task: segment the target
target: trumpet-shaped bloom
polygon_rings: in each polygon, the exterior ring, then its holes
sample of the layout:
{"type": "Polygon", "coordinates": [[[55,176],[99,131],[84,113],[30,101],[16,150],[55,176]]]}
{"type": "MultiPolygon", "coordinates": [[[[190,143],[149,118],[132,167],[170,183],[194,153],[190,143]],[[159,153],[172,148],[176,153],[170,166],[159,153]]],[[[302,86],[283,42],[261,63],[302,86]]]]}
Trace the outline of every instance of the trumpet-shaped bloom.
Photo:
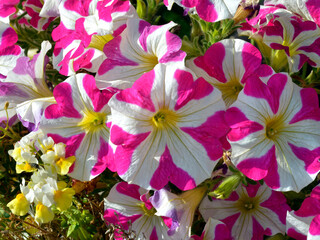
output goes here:
{"type": "Polygon", "coordinates": [[[177,63],[184,64],[185,52],[180,50],[181,44],[181,39],[168,31],[176,25],[172,22],[161,26],[152,26],[145,21],[137,19],[129,19],[127,22],[127,28],[118,36],[106,44],[104,48],[104,52],[107,58],[100,67],[97,76],[96,75],[98,88],[104,88],[110,86],[123,89],[130,87],[143,73],[150,71],[159,63],[168,64],[177,63]]]}
{"type": "Polygon", "coordinates": [[[272,235],[285,232],[285,222],[287,210],[290,210],[282,193],[273,191],[265,185],[255,184],[257,185],[249,185],[246,187],[241,185],[233,192],[229,198],[224,200],[212,198],[212,201],[205,197],[199,208],[201,214],[206,221],[211,217],[219,220],[226,224],[231,231],[232,237],[239,240],[262,240],[264,235],[272,235]]]}
{"type": "Polygon", "coordinates": [[[164,0],[164,4],[169,8],[167,9],[171,9],[173,3],[177,3],[179,5],[188,9],[196,9],[196,11],[199,16],[199,17],[208,22],[214,22],[225,19],[233,17],[238,7],[241,0],[164,0]]]}
{"type": "Polygon", "coordinates": [[[193,74],[187,69],[177,69],[175,65],[158,64],[155,69],[143,75],[129,88],[117,93],[109,102],[112,114],[112,124],[110,134],[110,141],[116,145],[115,160],[116,170],[122,179],[139,185],[145,188],[161,189],[170,181],[183,190],[191,189],[210,176],[216,162],[223,154],[223,148],[226,144],[225,135],[229,129],[224,121],[224,111],[225,107],[219,91],[215,89],[202,78],[195,80],[193,74]]]}
{"type": "MultiPolygon", "coordinates": [[[[31,130],[37,129],[45,107],[55,102],[53,96],[46,83],[45,68],[49,59],[46,55],[47,51],[51,48],[51,44],[47,40],[41,44],[42,48],[39,54],[35,55],[30,62],[28,57],[21,57],[17,60],[17,64],[14,69],[7,74],[7,77],[0,82],[0,101],[1,105],[8,101],[9,105],[8,109],[9,117],[10,118],[14,117],[16,113],[21,121],[22,121],[23,125],[27,127],[31,130]]],[[[0,118],[5,118],[6,116],[5,111],[1,109],[0,118]]]]}
{"type": "Polygon", "coordinates": [[[298,192],[304,187],[313,181],[320,169],[320,164],[318,160],[320,156],[320,110],[318,104],[318,98],[316,92],[312,89],[303,89],[294,84],[289,76],[285,74],[279,73],[271,76],[265,85],[259,78],[252,78],[248,79],[243,91],[239,94],[238,99],[228,110],[226,114],[226,119],[232,129],[228,134],[228,138],[232,148],[232,161],[240,171],[250,178],[256,180],[264,179],[266,184],[273,189],[281,191],[286,191],[293,190],[298,192]]]}
{"type": "MultiPolygon", "coordinates": [[[[136,233],[137,239],[173,239],[166,233],[169,229],[165,223],[164,219],[160,216],[155,215],[156,211],[148,199],[149,197],[148,191],[133,184],[129,184],[125,182],[122,182],[115,185],[110,191],[109,195],[104,201],[105,212],[104,213],[104,218],[107,224],[111,223],[116,225],[120,225],[121,229],[128,230],[130,228],[136,233]]],[[[166,220],[168,225],[170,220],[166,220]]]]}
{"type": "Polygon", "coordinates": [[[226,39],[214,44],[208,49],[204,55],[187,62],[187,66],[195,72],[198,77],[202,77],[215,87],[219,89],[222,93],[222,97],[228,107],[236,100],[239,93],[242,90],[247,78],[253,75],[259,74],[261,76],[273,74],[273,70],[266,65],[261,65],[261,60],[262,58],[259,50],[249,43],[238,39],[226,39]]]}
{"type": "Polygon", "coordinates": [[[316,240],[320,238],[320,227],[319,229],[320,223],[320,185],[317,185],[312,191],[309,197],[304,200],[299,210],[293,211],[287,213],[287,232],[288,236],[292,237],[297,240],[316,240]]]}
{"type": "Polygon", "coordinates": [[[154,195],[149,199],[157,212],[155,214],[159,216],[164,216],[169,217],[172,221],[171,227],[169,233],[175,239],[188,239],[191,235],[191,228],[195,212],[197,209],[200,203],[207,193],[208,187],[205,185],[197,187],[191,190],[186,191],[179,195],[174,194],[164,189],[159,190],[154,192],[154,195]]]}
{"type": "MultiPolygon", "coordinates": [[[[270,20],[270,24],[265,27],[265,33],[263,37],[263,42],[269,46],[273,49],[278,50],[282,50],[286,57],[289,65],[289,70],[293,72],[297,72],[301,68],[305,62],[309,63],[313,67],[320,67],[320,51],[318,46],[320,42],[320,29],[317,24],[311,21],[304,21],[300,18],[295,16],[291,16],[287,12],[283,12],[278,14],[278,16],[270,20]]],[[[281,58],[278,59],[281,61],[281,58]]]]}
{"type": "Polygon", "coordinates": [[[103,51],[104,45],[114,37],[118,35],[125,28],[126,20],[129,18],[136,17],[136,12],[129,0],[104,0],[100,1],[96,0],[85,0],[81,1],[67,0],[63,0],[59,7],[61,18],[61,22],[59,26],[53,30],[52,34],[53,40],[57,42],[54,49],[53,64],[55,68],[59,70],[61,74],[70,76],[80,69],[85,69],[91,72],[97,72],[100,65],[105,58],[103,51]]]}
{"type": "Polygon", "coordinates": [[[70,170],[69,175],[74,178],[83,181],[88,181],[101,173],[109,165],[112,154],[112,149],[108,143],[109,137],[109,128],[105,125],[110,113],[110,109],[107,104],[113,93],[108,90],[100,91],[96,88],[95,80],[93,76],[86,74],[78,74],[68,78],[68,79],[56,86],[53,93],[58,104],[53,104],[46,108],[41,124],[41,129],[57,143],[61,142],[66,144],[65,160],[74,155],[76,159],[70,170]]]}
{"type": "Polygon", "coordinates": [[[286,10],[274,7],[268,7],[262,9],[257,17],[254,18],[246,23],[244,23],[242,28],[240,28],[241,34],[248,35],[257,40],[260,49],[266,57],[272,58],[271,62],[274,69],[278,68],[279,70],[288,64],[290,71],[297,72],[306,62],[315,67],[318,67],[320,63],[320,53],[318,48],[320,29],[317,24],[311,21],[305,21],[300,17],[286,10]],[[271,49],[275,52],[271,55],[271,49]]]}
{"type": "Polygon", "coordinates": [[[191,236],[190,240],[232,240],[231,233],[227,226],[222,222],[217,220],[210,217],[207,222],[201,235],[202,236],[199,236],[195,235],[191,236]]]}
{"type": "Polygon", "coordinates": [[[320,9],[320,2],[316,0],[265,0],[265,1],[264,5],[269,6],[274,6],[284,8],[302,17],[306,20],[308,20],[313,21],[319,25],[320,25],[320,17],[319,13],[320,9]]]}

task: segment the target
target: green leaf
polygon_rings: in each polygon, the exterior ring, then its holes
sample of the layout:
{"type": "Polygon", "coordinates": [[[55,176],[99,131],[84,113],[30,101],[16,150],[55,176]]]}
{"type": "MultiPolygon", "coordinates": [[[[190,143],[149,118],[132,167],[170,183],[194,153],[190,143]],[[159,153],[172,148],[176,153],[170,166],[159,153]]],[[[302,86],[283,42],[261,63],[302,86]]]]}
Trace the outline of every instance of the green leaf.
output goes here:
{"type": "Polygon", "coordinates": [[[69,236],[77,229],[78,225],[77,224],[73,224],[69,226],[67,233],[67,237],[71,237],[69,236]]]}

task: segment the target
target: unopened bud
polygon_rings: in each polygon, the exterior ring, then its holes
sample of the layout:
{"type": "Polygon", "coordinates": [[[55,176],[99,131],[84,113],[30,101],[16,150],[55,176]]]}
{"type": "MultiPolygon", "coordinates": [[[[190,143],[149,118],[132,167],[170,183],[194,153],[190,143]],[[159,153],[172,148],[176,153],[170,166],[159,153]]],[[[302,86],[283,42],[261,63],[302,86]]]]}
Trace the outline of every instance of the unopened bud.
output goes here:
{"type": "Polygon", "coordinates": [[[227,177],[226,177],[218,187],[207,195],[220,199],[224,199],[229,198],[229,197],[233,191],[237,188],[242,181],[243,175],[239,172],[227,177]]]}
{"type": "Polygon", "coordinates": [[[246,18],[250,18],[249,19],[256,16],[260,9],[259,0],[242,0],[233,18],[235,24],[236,24],[246,19],[246,18]]]}

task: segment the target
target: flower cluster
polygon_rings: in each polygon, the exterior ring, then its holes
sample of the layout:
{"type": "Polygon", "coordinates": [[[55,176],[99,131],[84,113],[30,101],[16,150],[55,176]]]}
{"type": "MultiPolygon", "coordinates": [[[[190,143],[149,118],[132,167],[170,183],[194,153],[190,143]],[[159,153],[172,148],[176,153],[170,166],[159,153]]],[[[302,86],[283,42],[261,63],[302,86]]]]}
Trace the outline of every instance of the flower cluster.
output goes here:
{"type": "Polygon", "coordinates": [[[58,181],[58,175],[64,175],[68,173],[70,167],[75,160],[74,156],[65,159],[65,147],[63,143],[55,144],[51,138],[44,138],[43,132],[33,132],[23,137],[20,141],[15,144],[14,149],[9,151],[9,153],[16,162],[16,173],[27,172],[33,172],[31,179],[26,186],[24,178],[20,187],[21,194],[20,192],[15,199],[8,203],[7,205],[14,214],[21,216],[23,216],[29,212],[34,218],[37,223],[47,223],[53,220],[54,216],[52,209],[54,207],[60,211],[64,211],[70,207],[72,203],[72,196],[76,193],[73,189],[67,187],[67,183],[63,181],[58,181]],[[36,155],[40,155],[44,166],[39,166],[40,164],[36,155]],[[31,206],[34,202],[35,207],[31,206]]]}
{"type": "Polygon", "coordinates": [[[141,0],[134,4],[127,0],[44,0],[25,0],[0,5],[0,130],[4,135],[19,121],[30,133],[14,144],[14,149],[8,153],[16,163],[16,172],[30,174],[30,181],[23,180],[17,197],[7,204],[13,214],[22,216],[28,213],[40,224],[52,222],[55,212],[68,210],[76,192],[60,179],[67,176],[78,181],[90,181],[111,170],[124,181],[114,184],[104,202],[104,219],[106,224],[119,226],[114,233],[115,239],[125,239],[124,235],[131,237],[131,229],[137,239],[249,239],[262,240],[266,236],[281,234],[303,239],[316,239],[319,234],[319,186],[315,187],[298,210],[291,207],[288,191],[299,192],[310,184],[318,183],[320,168],[320,112],[318,95],[320,56],[320,4],[312,0],[300,1],[265,0],[265,6],[258,6],[257,1],[233,0],[148,0],[148,6],[141,0]],[[168,20],[161,24],[151,15],[160,10],[170,13],[173,8],[182,8],[192,21],[191,34],[180,39],[178,23],[168,20]],[[28,46],[32,40],[22,36],[22,31],[39,33],[40,42],[28,46]],[[195,218],[202,223],[200,231],[192,232],[195,218]],[[243,13],[248,19],[238,19],[243,13]],[[240,39],[239,35],[247,36],[246,40],[240,39]],[[235,38],[226,38],[234,32],[235,38]],[[33,47],[38,53],[31,55],[33,47]],[[311,210],[309,204],[317,206],[311,210]]]}

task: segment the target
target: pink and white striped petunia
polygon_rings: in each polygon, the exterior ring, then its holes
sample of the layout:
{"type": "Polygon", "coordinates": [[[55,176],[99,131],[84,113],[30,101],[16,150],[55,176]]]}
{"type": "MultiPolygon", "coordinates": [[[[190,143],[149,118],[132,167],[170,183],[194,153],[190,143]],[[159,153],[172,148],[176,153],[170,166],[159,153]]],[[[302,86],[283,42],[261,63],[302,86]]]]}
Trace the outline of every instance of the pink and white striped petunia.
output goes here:
{"type": "MultiPolygon", "coordinates": [[[[17,59],[17,63],[12,71],[8,72],[7,77],[0,82],[0,102],[3,107],[7,101],[9,105],[8,111],[9,115],[9,119],[14,118],[16,114],[24,126],[29,128],[29,130],[36,130],[38,127],[45,107],[55,102],[53,96],[46,83],[45,69],[48,61],[49,60],[46,54],[52,46],[48,41],[42,42],[40,53],[35,55],[31,61],[28,57],[21,57],[17,59]]],[[[1,106],[0,112],[0,120],[6,119],[6,113],[1,106]]]]}
{"type": "Polygon", "coordinates": [[[30,25],[39,31],[46,30],[49,26],[51,22],[56,18],[54,17],[42,17],[39,15],[43,7],[43,1],[39,0],[27,0],[24,5],[25,8],[28,14],[31,18],[29,21],[30,25]]]}
{"type": "Polygon", "coordinates": [[[159,26],[152,26],[144,20],[134,19],[129,19],[127,22],[127,28],[118,36],[106,44],[104,48],[104,52],[107,57],[99,68],[97,76],[96,75],[98,88],[103,88],[111,86],[122,89],[130,87],[142,74],[151,70],[159,63],[165,64],[172,63],[184,64],[185,52],[181,51],[180,48],[182,43],[179,37],[169,32],[169,30],[177,24],[171,22],[165,25],[159,26]]]}
{"type": "Polygon", "coordinates": [[[320,38],[320,29],[316,23],[312,21],[304,21],[288,12],[278,12],[278,15],[271,19],[269,25],[264,27],[265,32],[263,38],[263,42],[273,49],[280,50],[277,54],[279,55],[278,64],[287,59],[290,72],[297,72],[306,62],[314,67],[320,67],[320,52],[319,48],[320,38]],[[283,55],[284,59],[280,56],[283,55]]]}
{"type": "Polygon", "coordinates": [[[198,77],[203,77],[211,84],[222,92],[222,97],[228,107],[236,100],[239,93],[242,90],[247,78],[253,75],[257,74],[261,76],[271,75],[274,71],[266,65],[261,65],[262,58],[258,49],[249,43],[239,39],[226,39],[212,45],[206,52],[204,55],[186,62],[187,67],[194,71],[198,77]]]}
{"type": "Polygon", "coordinates": [[[320,2],[317,0],[265,0],[264,6],[275,6],[280,8],[284,8],[302,17],[306,20],[308,20],[313,21],[319,25],[320,25],[320,2]]]}
{"type": "Polygon", "coordinates": [[[164,0],[164,3],[167,7],[170,10],[174,2],[175,3],[179,5],[188,9],[196,9],[196,11],[200,18],[208,22],[214,22],[233,17],[238,7],[241,0],[164,0]]]}
{"type": "Polygon", "coordinates": [[[16,6],[19,4],[20,0],[7,0],[5,1],[1,1],[0,6],[0,22],[2,22],[8,24],[9,24],[10,20],[9,21],[9,16],[15,13],[17,10],[16,6]]]}
{"type": "Polygon", "coordinates": [[[109,103],[112,115],[112,123],[110,135],[111,142],[117,145],[115,153],[116,163],[116,169],[121,178],[128,182],[137,184],[145,188],[161,189],[170,181],[182,190],[192,189],[204,180],[210,177],[216,162],[223,154],[223,147],[227,146],[225,135],[229,129],[224,120],[225,106],[220,93],[202,78],[195,80],[193,74],[185,68],[177,68],[173,65],[158,64],[153,70],[143,75],[133,84],[132,88],[125,89],[114,96],[109,103]]]}
{"type": "MultiPolygon", "coordinates": [[[[150,196],[147,190],[141,188],[137,185],[120,182],[111,189],[108,197],[104,199],[104,208],[105,206],[104,218],[107,224],[111,223],[121,227],[122,230],[127,230],[132,229],[136,234],[137,239],[151,239],[155,240],[166,239],[173,239],[166,232],[170,229],[166,224],[170,225],[171,221],[169,218],[163,218],[154,214],[157,212],[150,202],[149,198],[150,196]]],[[[120,230],[115,235],[115,239],[122,239],[120,230]]]]}
{"type": "Polygon", "coordinates": [[[113,93],[108,90],[101,91],[96,88],[95,80],[93,76],[86,74],[77,74],[69,78],[55,87],[53,93],[55,99],[57,103],[49,106],[45,109],[44,116],[41,121],[40,128],[57,143],[62,142],[66,145],[66,152],[65,157],[75,156],[76,159],[69,172],[69,176],[81,181],[88,181],[95,177],[105,170],[106,167],[112,168],[110,160],[112,157],[112,147],[108,144],[109,138],[109,129],[106,125],[106,121],[110,114],[110,109],[107,104],[113,93]]]}
{"type": "Polygon", "coordinates": [[[233,239],[231,235],[231,233],[227,226],[222,222],[212,218],[210,216],[207,222],[201,235],[202,236],[199,236],[195,235],[191,236],[190,240],[231,240],[233,239]]]}
{"type": "Polygon", "coordinates": [[[6,77],[9,71],[11,71],[16,65],[17,60],[18,58],[23,56],[22,50],[19,46],[14,44],[18,41],[18,36],[14,29],[9,26],[11,25],[0,22],[0,79],[2,79],[6,77]]]}
{"type": "Polygon", "coordinates": [[[320,237],[320,185],[317,185],[312,191],[309,197],[304,200],[299,210],[293,211],[287,213],[287,221],[286,219],[287,225],[287,235],[297,240],[318,240],[320,237]]]}
{"type": "Polygon", "coordinates": [[[85,69],[91,72],[97,72],[100,65],[105,58],[103,51],[104,45],[114,37],[121,33],[126,26],[126,19],[138,16],[135,10],[128,0],[105,0],[101,1],[95,0],[85,0],[81,1],[69,0],[63,0],[59,7],[61,18],[61,22],[59,26],[53,30],[52,34],[53,40],[57,42],[54,49],[53,64],[55,68],[59,70],[61,74],[67,75],[71,75],[80,69],[85,69]]]}
{"type": "Polygon", "coordinates": [[[241,240],[262,240],[264,235],[270,236],[279,233],[285,233],[286,213],[290,208],[286,203],[286,199],[282,193],[273,191],[265,185],[256,184],[245,186],[241,185],[232,193],[228,199],[220,199],[212,198],[212,202],[208,198],[204,198],[199,208],[201,214],[206,221],[211,217],[219,220],[226,224],[231,231],[231,234],[234,239],[241,240]]]}
{"type": "Polygon", "coordinates": [[[313,181],[320,170],[320,164],[318,160],[320,156],[320,110],[318,104],[318,99],[316,91],[308,88],[303,89],[294,84],[289,76],[283,73],[271,75],[266,84],[259,79],[253,77],[247,80],[244,90],[239,94],[238,99],[227,111],[226,118],[231,130],[228,134],[228,138],[232,148],[232,161],[242,173],[254,180],[264,179],[265,182],[270,188],[281,191],[286,191],[293,190],[298,192],[304,187],[313,181]]]}

